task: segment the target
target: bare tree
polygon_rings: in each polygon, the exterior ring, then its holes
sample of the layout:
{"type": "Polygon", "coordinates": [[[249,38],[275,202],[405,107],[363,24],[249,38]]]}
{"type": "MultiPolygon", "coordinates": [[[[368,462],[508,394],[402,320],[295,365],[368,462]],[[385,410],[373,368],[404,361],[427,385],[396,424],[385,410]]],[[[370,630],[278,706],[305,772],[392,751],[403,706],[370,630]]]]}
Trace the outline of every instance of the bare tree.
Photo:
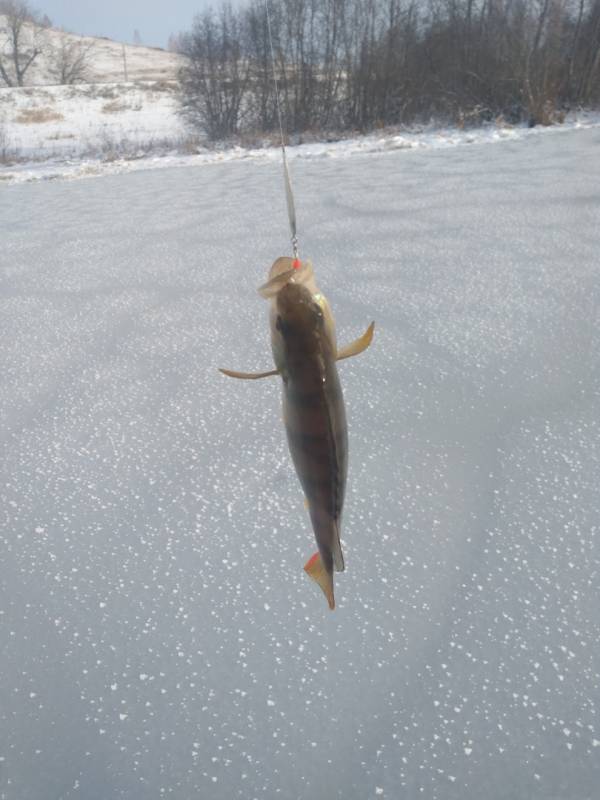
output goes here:
{"type": "MultiPolygon", "coordinates": [[[[252,125],[264,133],[274,130],[277,125],[277,118],[275,105],[273,76],[265,4],[260,0],[253,0],[246,13],[245,27],[246,37],[245,48],[250,69],[249,81],[250,85],[249,102],[252,113],[252,125]]],[[[273,26],[278,30],[279,17],[275,16],[272,22],[273,26]]]]}
{"type": "Polygon", "coordinates": [[[169,35],[167,45],[167,50],[170,52],[179,53],[183,53],[186,47],[185,43],[187,34],[183,33],[173,33],[169,35]]]}
{"type": "Polygon", "coordinates": [[[594,0],[584,25],[581,38],[582,44],[580,58],[579,77],[577,95],[577,100],[584,103],[596,102],[600,101],[600,0],[594,0]]]}
{"type": "Polygon", "coordinates": [[[585,10],[586,0],[578,0],[578,7],[575,24],[571,26],[572,28],[572,34],[570,47],[568,49],[567,54],[565,74],[563,80],[563,92],[567,95],[571,94],[573,87],[573,83],[575,60],[578,49],[579,42],[583,19],[585,10]]]}
{"type": "Polygon", "coordinates": [[[87,40],[74,37],[61,33],[58,44],[54,44],[49,52],[49,74],[58,84],[67,85],[89,81],[91,73],[91,62],[96,42],[92,39],[87,40]]]}
{"type": "Polygon", "coordinates": [[[238,133],[244,103],[248,86],[250,70],[242,48],[242,18],[234,13],[230,5],[224,5],[217,16],[210,10],[196,18],[192,32],[184,41],[184,51],[187,61],[180,74],[184,97],[183,113],[190,121],[203,128],[212,139],[222,139],[238,133]]]}
{"type": "Polygon", "coordinates": [[[26,0],[0,0],[0,77],[7,86],[23,86],[26,73],[38,57],[43,53],[46,43],[44,33],[47,26],[46,20],[42,20],[37,12],[29,6],[26,0]]]}

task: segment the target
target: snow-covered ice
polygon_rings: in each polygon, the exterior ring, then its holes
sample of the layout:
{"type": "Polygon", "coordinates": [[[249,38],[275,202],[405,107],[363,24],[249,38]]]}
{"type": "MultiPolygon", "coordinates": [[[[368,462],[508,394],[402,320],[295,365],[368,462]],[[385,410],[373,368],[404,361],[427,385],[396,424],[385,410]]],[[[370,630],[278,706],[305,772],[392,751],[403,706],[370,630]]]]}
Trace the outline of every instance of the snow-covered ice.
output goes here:
{"type": "Polygon", "coordinates": [[[593,800],[600,784],[600,650],[599,593],[600,467],[600,129],[463,147],[354,153],[352,158],[295,158],[292,164],[303,255],[311,259],[335,312],[342,343],[356,337],[376,318],[376,339],[368,353],[339,365],[349,414],[350,472],[343,538],[347,570],[336,582],[337,610],[332,614],[301,568],[315,544],[284,441],[278,381],[232,382],[217,373],[216,366],[247,370],[269,368],[267,306],[256,292],[274,258],[289,251],[280,164],[256,159],[80,180],[4,186],[0,191],[0,423],[2,454],[0,481],[0,627],[0,796],[1,800],[189,798],[393,798],[453,800],[593,800]]]}

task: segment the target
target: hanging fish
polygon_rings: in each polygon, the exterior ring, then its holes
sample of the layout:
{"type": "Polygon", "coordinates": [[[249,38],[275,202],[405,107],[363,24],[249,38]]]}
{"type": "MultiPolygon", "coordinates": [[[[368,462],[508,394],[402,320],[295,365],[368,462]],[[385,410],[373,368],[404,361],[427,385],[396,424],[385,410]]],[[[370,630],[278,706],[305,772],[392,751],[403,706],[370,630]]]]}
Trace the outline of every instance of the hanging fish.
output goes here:
{"type": "Polygon", "coordinates": [[[283,412],[289,448],[296,471],[305,493],[318,550],[306,563],[304,569],[323,591],[331,609],[335,608],[333,578],[333,571],[344,571],[344,563],[340,540],[340,526],[346,484],[348,444],[344,402],[335,362],[361,353],[371,344],[374,327],[373,322],[361,337],[341,350],[337,350],[334,319],[327,299],[317,288],[311,263],[282,256],[273,263],[267,282],[259,290],[259,294],[270,301],[271,344],[276,370],[259,373],[243,373],[220,369],[227,376],[244,379],[257,379],[279,374],[283,380],[283,412]]]}

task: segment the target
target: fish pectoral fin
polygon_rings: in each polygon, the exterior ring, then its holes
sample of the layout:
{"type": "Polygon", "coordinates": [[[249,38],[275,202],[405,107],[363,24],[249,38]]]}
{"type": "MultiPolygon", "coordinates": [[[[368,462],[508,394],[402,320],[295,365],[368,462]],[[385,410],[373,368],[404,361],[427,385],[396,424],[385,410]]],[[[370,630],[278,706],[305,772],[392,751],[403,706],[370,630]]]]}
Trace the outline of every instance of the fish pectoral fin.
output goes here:
{"type": "Polygon", "coordinates": [[[335,604],[333,582],[333,575],[326,570],[318,551],[304,564],[304,569],[310,578],[317,583],[325,595],[330,609],[335,610],[335,604]]]}
{"type": "Polygon", "coordinates": [[[368,348],[372,341],[373,337],[375,323],[372,322],[363,335],[337,352],[336,360],[340,360],[354,356],[361,353],[368,348]]]}
{"type": "Polygon", "coordinates": [[[221,368],[218,370],[223,374],[230,377],[239,379],[248,380],[254,380],[279,374],[278,370],[274,370],[266,372],[258,373],[249,373],[233,371],[221,368]]]}

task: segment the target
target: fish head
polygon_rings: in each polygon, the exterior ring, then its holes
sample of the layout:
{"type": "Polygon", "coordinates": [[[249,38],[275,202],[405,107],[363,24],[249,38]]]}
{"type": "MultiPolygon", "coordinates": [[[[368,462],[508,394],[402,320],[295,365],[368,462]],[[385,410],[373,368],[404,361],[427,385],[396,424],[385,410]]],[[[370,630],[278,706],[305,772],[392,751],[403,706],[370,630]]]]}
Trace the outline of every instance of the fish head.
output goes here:
{"type": "Polygon", "coordinates": [[[335,349],[335,323],[327,299],[317,286],[311,261],[301,261],[287,257],[281,257],[274,262],[270,270],[268,280],[259,290],[260,295],[271,302],[271,319],[274,326],[279,319],[279,325],[288,329],[295,329],[324,331],[325,335],[335,349]]]}
{"type": "Polygon", "coordinates": [[[259,288],[259,294],[266,299],[274,300],[279,292],[288,285],[305,286],[311,294],[318,293],[315,281],[313,268],[310,261],[302,261],[288,257],[280,257],[273,264],[270,270],[267,282],[259,288]]]}
{"type": "Polygon", "coordinates": [[[295,320],[312,327],[325,325],[329,335],[335,336],[335,324],[327,299],[317,286],[314,271],[311,262],[282,256],[275,261],[269,272],[269,279],[258,290],[260,295],[271,302],[271,315],[280,315],[291,323],[295,320]]]}

